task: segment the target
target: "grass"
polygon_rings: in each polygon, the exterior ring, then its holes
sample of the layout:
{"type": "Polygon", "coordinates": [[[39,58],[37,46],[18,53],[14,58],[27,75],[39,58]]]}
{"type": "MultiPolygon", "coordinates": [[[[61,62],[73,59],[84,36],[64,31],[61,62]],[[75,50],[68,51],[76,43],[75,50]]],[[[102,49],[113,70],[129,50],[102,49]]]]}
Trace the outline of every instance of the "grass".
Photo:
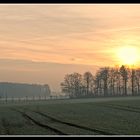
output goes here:
{"type": "Polygon", "coordinates": [[[38,101],[18,102],[10,103],[12,102],[7,103],[1,102],[0,105],[0,134],[3,135],[140,135],[140,97],[112,97],[108,98],[103,98],[81,99],[72,99],[58,100],[38,101]]]}

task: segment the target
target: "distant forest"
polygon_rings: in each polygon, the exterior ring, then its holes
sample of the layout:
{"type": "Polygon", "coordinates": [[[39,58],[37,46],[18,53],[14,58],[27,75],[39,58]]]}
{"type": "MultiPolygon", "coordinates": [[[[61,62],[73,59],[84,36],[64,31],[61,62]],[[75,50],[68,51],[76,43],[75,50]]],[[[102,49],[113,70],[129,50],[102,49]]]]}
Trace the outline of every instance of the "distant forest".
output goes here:
{"type": "Polygon", "coordinates": [[[45,97],[46,96],[50,96],[51,92],[49,87],[46,83],[46,85],[30,84],[14,83],[4,82],[0,82],[0,97],[3,98],[22,98],[29,97],[29,98],[33,97],[37,97],[41,96],[45,97]]]}
{"type": "Polygon", "coordinates": [[[91,72],[86,72],[82,75],[78,73],[75,72],[75,73],[65,75],[64,80],[61,84],[61,86],[62,92],[68,95],[72,98],[83,97],[103,96],[121,96],[136,95],[140,95],[140,68],[130,68],[127,66],[123,65],[120,67],[103,67],[98,70],[97,71],[94,76],[91,72]]]}

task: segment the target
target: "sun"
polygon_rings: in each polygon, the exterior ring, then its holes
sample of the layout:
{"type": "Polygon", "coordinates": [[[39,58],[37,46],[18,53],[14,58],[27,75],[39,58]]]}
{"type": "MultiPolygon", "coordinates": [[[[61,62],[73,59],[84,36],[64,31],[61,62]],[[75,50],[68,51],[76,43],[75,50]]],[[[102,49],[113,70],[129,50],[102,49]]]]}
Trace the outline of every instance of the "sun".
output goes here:
{"type": "Polygon", "coordinates": [[[138,49],[135,47],[126,46],[124,47],[119,48],[117,52],[117,56],[121,64],[126,65],[135,65],[138,61],[138,57],[139,57],[138,53],[138,49]]]}

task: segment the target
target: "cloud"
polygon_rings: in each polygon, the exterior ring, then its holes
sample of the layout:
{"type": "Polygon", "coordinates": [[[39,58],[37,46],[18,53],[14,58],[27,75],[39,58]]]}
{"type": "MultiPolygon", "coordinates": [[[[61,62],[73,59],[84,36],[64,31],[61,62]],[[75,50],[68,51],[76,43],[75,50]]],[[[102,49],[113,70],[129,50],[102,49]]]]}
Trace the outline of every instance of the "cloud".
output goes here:
{"type": "Polygon", "coordinates": [[[127,44],[139,47],[140,33],[140,25],[139,27],[140,19],[140,5],[92,5],[0,5],[0,49],[1,53],[0,58],[0,76],[2,80],[30,81],[49,82],[58,88],[58,82],[61,81],[65,73],[76,71],[83,72],[87,70],[95,69],[99,66],[110,65],[118,62],[114,52],[120,47],[127,44]],[[11,71],[15,74],[10,77],[10,71],[11,71]]]}
{"type": "MultiPolygon", "coordinates": [[[[76,5],[38,5],[2,5],[0,8],[0,30],[2,34],[0,36],[0,48],[2,53],[1,58],[17,58],[21,59],[25,57],[30,60],[47,61],[57,62],[72,63],[71,58],[75,58],[73,60],[74,63],[89,63],[93,56],[88,54],[88,52],[94,52],[94,58],[96,62],[101,62],[101,55],[104,55],[104,60],[109,60],[111,57],[107,51],[118,46],[122,40],[130,40],[130,33],[139,41],[139,25],[138,25],[140,18],[139,14],[140,10],[139,6],[132,6],[126,5],[122,6],[112,5],[76,5]],[[85,57],[88,60],[82,61],[85,57]],[[108,59],[108,55],[110,56],[108,59]]],[[[114,60],[110,60],[111,63],[114,60]]]]}

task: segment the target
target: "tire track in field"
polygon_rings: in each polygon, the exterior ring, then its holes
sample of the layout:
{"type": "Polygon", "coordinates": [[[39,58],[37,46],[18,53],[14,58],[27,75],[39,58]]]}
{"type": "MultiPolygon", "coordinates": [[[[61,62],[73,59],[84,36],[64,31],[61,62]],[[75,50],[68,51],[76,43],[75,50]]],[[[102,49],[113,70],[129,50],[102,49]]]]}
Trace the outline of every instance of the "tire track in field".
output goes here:
{"type": "Polygon", "coordinates": [[[77,128],[84,129],[82,130],[87,130],[93,132],[95,132],[99,134],[110,135],[116,135],[116,134],[108,132],[106,132],[102,130],[96,129],[94,127],[94,129],[87,127],[75,124],[63,121],[59,120],[60,119],[53,118],[53,117],[38,111],[31,111],[34,112],[46,118],[48,118],[53,121],[58,123],[63,124],[77,128]]]}
{"type": "Polygon", "coordinates": [[[55,132],[57,134],[62,135],[66,135],[68,134],[64,133],[61,131],[55,128],[51,127],[50,126],[45,124],[45,125],[32,118],[32,117],[25,113],[21,111],[14,109],[12,109],[12,110],[17,112],[21,114],[25,119],[29,119],[30,120],[35,124],[38,126],[42,127],[43,128],[48,129],[55,132]]]}
{"type": "MultiPolygon", "coordinates": [[[[122,106],[121,105],[108,104],[108,105],[104,105],[104,107],[109,107],[114,109],[123,110],[123,111],[135,112],[135,113],[140,113],[140,111],[137,110],[133,110],[133,109],[139,109],[134,107],[131,108],[131,107],[123,106],[123,105],[122,106]],[[132,108],[134,108],[132,109],[132,108]]],[[[140,108],[139,108],[140,109],[140,108]]]]}
{"type": "Polygon", "coordinates": [[[140,113],[140,107],[128,106],[124,105],[112,104],[108,104],[110,105],[122,107],[131,109],[135,109],[139,111],[140,113]]]}

